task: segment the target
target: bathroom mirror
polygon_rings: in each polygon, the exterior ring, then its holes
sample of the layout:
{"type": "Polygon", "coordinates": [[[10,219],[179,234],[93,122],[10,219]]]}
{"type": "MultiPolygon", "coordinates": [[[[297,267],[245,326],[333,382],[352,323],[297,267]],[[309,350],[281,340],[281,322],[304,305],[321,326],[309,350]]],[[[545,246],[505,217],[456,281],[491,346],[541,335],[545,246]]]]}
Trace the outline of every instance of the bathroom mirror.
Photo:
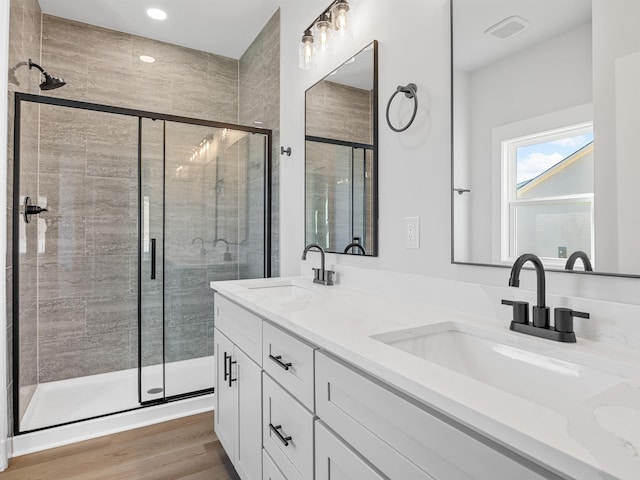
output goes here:
{"type": "Polygon", "coordinates": [[[319,244],[326,252],[377,256],[377,46],[374,41],[306,91],[305,156],[305,242],[319,244]]]}
{"type": "MultiPolygon", "coordinates": [[[[640,276],[640,219],[637,213],[637,183],[640,179],[640,163],[637,159],[638,110],[640,106],[640,32],[628,18],[640,18],[640,2],[611,2],[596,0],[451,0],[452,28],[452,263],[510,266],[521,253],[533,253],[542,258],[545,268],[566,271],[568,261],[574,252],[583,252],[596,274],[640,276]]],[[[574,269],[585,272],[584,260],[576,260],[574,269]]]]}

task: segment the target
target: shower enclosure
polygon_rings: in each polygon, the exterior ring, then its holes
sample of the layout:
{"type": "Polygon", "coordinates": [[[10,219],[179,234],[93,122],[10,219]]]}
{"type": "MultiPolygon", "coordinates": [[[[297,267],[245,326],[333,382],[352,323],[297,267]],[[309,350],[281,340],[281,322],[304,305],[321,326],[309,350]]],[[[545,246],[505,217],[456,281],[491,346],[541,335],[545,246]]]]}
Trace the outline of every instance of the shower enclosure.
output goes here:
{"type": "Polygon", "coordinates": [[[14,139],[13,300],[14,433],[23,433],[211,392],[214,384],[213,297],[209,281],[270,276],[270,189],[271,131],[262,129],[25,94],[16,94],[16,126],[14,139]]]}

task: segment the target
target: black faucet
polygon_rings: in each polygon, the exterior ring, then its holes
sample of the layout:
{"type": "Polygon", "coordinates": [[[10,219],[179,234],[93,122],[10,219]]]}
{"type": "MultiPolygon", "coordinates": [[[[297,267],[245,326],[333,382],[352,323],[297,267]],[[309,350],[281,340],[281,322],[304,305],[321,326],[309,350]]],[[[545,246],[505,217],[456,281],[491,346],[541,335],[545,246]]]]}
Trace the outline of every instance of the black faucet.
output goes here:
{"type": "Polygon", "coordinates": [[[577,259],[581,259],[583,263],[584,267],[584,271],[593,271],[592,265],[588,256],[585,252],[581,251],[574,251],[567,260],[565,266],[565,270],[573,270],[575,263],[577,259]]]}
{"type": "Polygon", "coordinates": [[[305,248],[302,255],[301,259],[306,261],[307,252],[312,249],[319,251],[321,256],[321,269],[313,268],[314,274],[314,278],[313,282],[316,283],[328,286],[333,285],[333,274],[336,272],[329,270],[325,270],[325,254],[324,250],[320,245],[316,244],[308,244],[305,248]]]}
{"type": "Polygon", "coordinates": [[[201,242],[200,255],[206,255],[206,251],[204,247],[204,242],[203,238],[199,237],[195,237],[192,241],[192,244],[194,244],[198,241],[200,241],[201,242]]]}
{"type": "Polygon", "coordinates": [[[366,255],[366,252],[363,246],[356,242],[352,242],[346,246],[343,252],[344,253],[350,253],[351,248],[355,248],[360,251],[361,256],[362,255],[366,255]]]}
{"type": "Polygon", "coordinates": [[[589,318],[589,314],[572,310],[567,308],[554,308],[554,327],[550,326],[549,317],[550,319],[549,309],[546,305],[545,298],[545,276],[543,264],[535,254],[524,254],[516,259],[512,268],[509,280],[509,286],[519,287],[519,277],[521,270],[525,263],[530,261],[536,269],[537,283],[537,305],[533,307],[533,321],[530,325],[528,318],[528,302],[502,300],[502,304],[513,306],[513,318],[510,325],[510,330],[557,341],[575,343],[576,339],[573,329],[573,317],[589,318]]]}
{"type": "Polygon", "coordinates": [[[217,238],[212,242],[214,247],[214,248],[218,246],[216,245],[220,242],[224,243],[226,245],[226,249],[223,255],[223,260],[226,261],[232,261],[232,257],[229,248],[230,243],[225,239],[223,238],[217,238]]]}
{"type": "Polygon", "coordinates": [[[537,304],[533,309],[533,325],[536,327],[548,328],[549,324],[549,309],[545,304],[545,274],[543,265],[540,259],[535,254],[523,254],[514,262],[509,279],[509,286],[515,287],[519,287],[519,275],[524,264],[529,261],[534,265],[536,271],[537,285],[537,304]]]}

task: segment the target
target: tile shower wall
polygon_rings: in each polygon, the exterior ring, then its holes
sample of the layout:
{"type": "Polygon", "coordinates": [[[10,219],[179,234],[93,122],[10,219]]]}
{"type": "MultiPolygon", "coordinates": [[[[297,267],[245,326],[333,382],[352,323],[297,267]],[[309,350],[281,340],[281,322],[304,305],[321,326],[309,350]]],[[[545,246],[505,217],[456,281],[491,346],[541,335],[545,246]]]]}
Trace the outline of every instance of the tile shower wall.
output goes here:
{"type": "MultiPolygon", "coordinates": [[[[272,276],[279,276],[279,178],[280,142],[279,135],[280,113],[280,12],[278,9],[239,60],[239,124],[252,125],[256,122],[263,122],[257,126],[273,130],[272,145],[272,242],[272,276]]],[[[262,264],[262,228],[253,228],[249,233],[247,251],[248,258],[246,276],[259,276],[262,272],[253,267],[262,264]]],[[[249,163],[249,205],[255,205],[263,200],[260,196],[262,177],[261,169],[257,167],[255,162],[262,157],[256,142],[251,142],[249,146],[257,151],[249,153],[249,159],[257,159],[249,163]]],[[[260,226],[260,218],[250,218],[248,224],[252,226],[260,226]]],[[[259,209],[254,208],[249,210],[255,215],[259,215],[259,209]]]]}
{"type": "MultiPolygon", "coordinates": [[[[7,210],[6,214],[8,239],[7,248],[7,269],[6,273],[7,285],[7,355],[7,383],[6,388],[9,422],[9,435],[12,435],[13,417],[13,386],[14,382],[12,369],[13,313],[11,298],[13,298],[12,229],[13,207],[13,131],[14,121],[13,94],[17,91],[37,94],[41,75],[29,71],[27,62],[30,57],[37,63],[40,58],[41,10],[37,0],[10,1],[9,68],[8,165],[7,210]]],[[[36,305],[30,289],[34,286],[36,271],[35,256],[26,261],[22,273],[24,289],[19,292],[24,316],[24,325],[21,332],[23,336],[29,335],[26,349],[21,354],[20,360],[24,367],[21,372],[22,377],[20,383],[26,387],[20,393],[27,400],[32,395],[37,379],[37,352],[35,344],[36,314],[36,305]]],[[[26,152],[33,153],[37,148],[37,137],[33,135],[28,138],[24,138],[22,147],[26,152]]],[[[22,120],[33,123],[37,122],[37,112],[26,112],[22,120]]],[[[23,181],[34,183],[36,178],[32,176],[23,181]]],[[[28,154],[26,158],[34,158],[28,154]]]]}
{"type": "MultiPolygon", "coordinates": [[[[74,325],[70,332],[54,327],[55,333],[41,329],[39,382],[45,382],[135,367],[137,363],[136,293],[137,289],[137,176],[136,159],[137,123],[114,116],[90,120],[75,112],[52,113],[57,118],[41,119],[41,128],[51,133],[41,139],[41,189],[48,188],[52,197],[64,190],[70,203],[64,205],[54,197],[50,204],[60,210],[61,230],[69,232],[68,244],[74,245],[73,251],[55,250],[51,263],[44,256],[41,266],[40,323],[55,325],[74,325]],[[59,278],[75,280],[61,283],[59,278]]],[[[43,15],[42,63],[68,82],[64,88],[50,92],[51,96],[232,123],[238,121],[238,61],[232,59],[55,17],[43,15]],[[157,59],[155,64],[143,64],[137,57],[143,53],[157,59]]],[[[171,361],[211,354],[208,350],[212,307],[206,287],[206,267],[182,261],[185,256],[167,254],[166,282],[167,360],[171,361]]],[[[178,232],[187,209],[201,201],[184,195],[190,191],[201,191],[202,178],[189,178],[192,189],[179,182],[168,183],[167,204],[178,206],[167,210],[169,224],[173,223],[178,232]]],[[[151,301],[144,307],[150,327],[161,325],[161,303],[151,301]]],[[[161,329],[156,327],[144,343],[161,348],[161,329]]],[[[146,350],[144,359],[150,363],[159,359],[157,352],[146,350]]],[[[179,244],[195,250],[190,238],[177,240],[179,244]]]]}

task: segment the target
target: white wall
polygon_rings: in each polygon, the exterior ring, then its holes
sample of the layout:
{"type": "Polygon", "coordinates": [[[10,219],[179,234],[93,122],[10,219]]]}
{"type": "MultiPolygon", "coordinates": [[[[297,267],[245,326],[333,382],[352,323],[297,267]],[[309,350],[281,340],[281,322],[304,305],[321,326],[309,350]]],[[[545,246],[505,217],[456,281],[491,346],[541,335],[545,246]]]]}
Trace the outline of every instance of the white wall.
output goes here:
{"type": "MultiPolygon", "coordinates": [[[[377,259],[328,254],[328,264],[340,264],[470,281],[488,285],[507,285],[509,270],[450,264],[450,85],[449,0],[355,0],[351,1],[354,36],[353,44],[335,53],[331,61],[310,72],[300,71],[297,66],[297,46],[304,29],[329,3],[317,0],[286,0],[282,8],[281,79],[281,144],[292,147],[292,157],[281,157],[282,275],[300,274],[300,257],[304,244],[304,91],[355,52],[375,38],[379,41],[379,80],[380,96],[379,147],[380,253],[377,259]],[[393,133],[387,126],[383,116],[387,101],[397,85],[416,82],[421,107],[414,123],[405,133],[393,133]],[[421,245],[416,251],[403,248],[403,216],[420,215],[421,245]]],[[[640,304],[639,280],[549,272],[546,286],[551,293],[640,304]]],[[[520,283],[523,289],[534,289],[533,272],[527,272],[520,283]]],[[[311,265],[305,264],[302,271],[309,275],[311,265]]]]}
{"type": "MultiPolygon", "coordinates": [[[[372,268],[410,270],[422,264],[435,253],[437,271],[448,269],[450,256],[449,157],[449,46],[447,41],[449,28],[449,8],[447,0],[416,1],[354,0],[350,2],[354,40],[312,71],[304,72],[297,68],[297,48],[304,28],[328,5],[327,1],[311,0],[303,2],[288,0],[282,7],[281,66],[281,116],[282,145],[292,147],[292,157],[283,157],[281,182],[283,186],[281,199],[283,274],[298,274],[299,260],[303,248],[304,162],[304,90],[374,39],[379,40],[379,197],[380,201],[379,220],[380,257],[359,260],[372,268]],[[419,110],[413,125],[404,133],[394,133],[387,127],[384,115],[387,101],[398,85],[404,85],[411,82],[418,86],[419,110]],[[419,215],[422,228],[420,250],[402,249],[403,217],[419,215]]],[[[403,96],[394,100],[394,107],[405,107],[403,118],[395,117],[396,124],[406,119],[411,105],[403,96]]],[[[343,256],[340,261],[351,261],[343,256]]]]}

